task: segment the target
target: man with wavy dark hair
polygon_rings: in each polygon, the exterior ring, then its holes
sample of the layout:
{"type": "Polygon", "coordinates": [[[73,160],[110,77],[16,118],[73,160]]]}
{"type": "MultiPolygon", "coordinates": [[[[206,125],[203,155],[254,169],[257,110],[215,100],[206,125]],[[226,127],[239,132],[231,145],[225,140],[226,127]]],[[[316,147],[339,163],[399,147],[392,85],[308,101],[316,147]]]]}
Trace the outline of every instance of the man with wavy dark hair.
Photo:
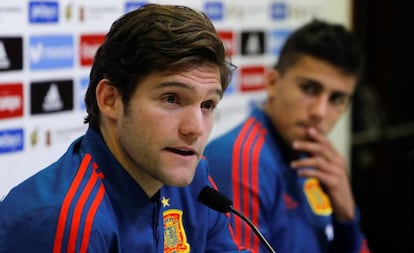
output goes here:
{"type": "MultiPolygon", "coordinates": [[[[234,207],[243,213],[258,226],[277,252],[302,253],[365,253],[369,252],[365,238],[359,226],[359,212],[354,200],[349,179],[347,163],[328,138],[327,135],[347,109],[357,84],[360,80],[363,67],[363,56],[358,42],[354,36],[341,25],[328,23],[321,20],[313,20],[292,32],[283,46],[276,64],[266,75],[266,100],[252,111],[248,118],[233,129],[212,141],[206,148],[205,154],[210,163],[211,174],[220,190],[234,200],[234,207]]],[[[249,228],[239,218],[233,217],[232,222],[237,241],[260,252],[267,252],[249,228]]]]}
{"type": "Polygon", "coordinates": [[[121,17],[114,22],[103,43],[97,51],[90,74],[90,80],[85,99],[88,114],[84,122],[90,124],[87,132],[72,143],[66,153],[54,163],[15,187],[0,204],[0,252],[102,252],[243,252],[232,238],[228,217],[197,202],[198,193],[206,186],[213,186],[207,175],[207,166],[202,154],[213,126],[214,111],[229,83],[232,67],[225,59],[225,49],[210,20],[202,13],[183,6],[148,4],[121,17]]]}

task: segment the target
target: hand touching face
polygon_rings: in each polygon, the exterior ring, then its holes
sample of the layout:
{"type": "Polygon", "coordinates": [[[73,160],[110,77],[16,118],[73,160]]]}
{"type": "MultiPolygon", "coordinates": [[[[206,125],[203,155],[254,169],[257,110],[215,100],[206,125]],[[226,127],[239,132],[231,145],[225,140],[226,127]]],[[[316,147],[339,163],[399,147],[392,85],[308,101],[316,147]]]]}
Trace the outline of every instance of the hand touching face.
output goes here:
{"type": "Polygon", "coordinates": [[[296,151],[310,154],[305,158],[291,162],[292,169],[298,169],[298,175],[305,177],[312,177],[317,178],[324,188],[329,196],[336,218],[340,220],[350,220],[355,216],[354,209],[355,205],[349,181],[347,165],[345,160],[328,139],[327,135],[348,107],[356,82],[356,77],[345,74],[334,66],[310,56],[304,56],[291,68],[282,75],[276,71],[269,74],[268,91],[269,99],[264,109],[271,119],[281,137],[296,151]]]}

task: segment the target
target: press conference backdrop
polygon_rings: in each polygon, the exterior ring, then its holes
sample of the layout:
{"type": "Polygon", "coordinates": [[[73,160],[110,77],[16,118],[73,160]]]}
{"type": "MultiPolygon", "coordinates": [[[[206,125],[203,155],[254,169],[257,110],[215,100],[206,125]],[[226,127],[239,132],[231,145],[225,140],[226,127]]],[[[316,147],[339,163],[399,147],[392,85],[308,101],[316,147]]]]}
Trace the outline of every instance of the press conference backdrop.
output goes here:
{"type": "MultiPolygon", "coordinates": [[[[165,1],[89,0],[58,0],[38,1],[16,0],[0,0],[0,200],[15,185],[57,159],[67,148],[72,141],[84,133],[88,125],[82,124],[86,114],[83,98],[89,81],[88,77],[95,51],[100,44],[113,21],[121,15],[148,2],[186,5],[204,11],[212,20],[228,51],[228,58],[237,66],[230,86],[217,110],[216,122],[210,138],[214,138],[238,123],[247,115],[254,104],[260,102],[264,97],[263,73],[277,60],[281,45],[289,33],[299,25],[314,17],[318,17],[350,26],[350,0],[254,0],[211,0],[165,1]]],[[[348,157],[349,137],[349,115],[347,115],[329,136],[344,155],[348,157]]]]}

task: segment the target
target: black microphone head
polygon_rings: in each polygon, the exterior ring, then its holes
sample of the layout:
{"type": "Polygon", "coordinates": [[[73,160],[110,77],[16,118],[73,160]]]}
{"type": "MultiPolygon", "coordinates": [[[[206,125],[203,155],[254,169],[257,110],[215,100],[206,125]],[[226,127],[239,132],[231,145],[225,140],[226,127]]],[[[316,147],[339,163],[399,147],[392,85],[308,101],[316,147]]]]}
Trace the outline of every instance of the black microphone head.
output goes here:
{"type": "Polygon", "coordinates": [[[221,193],[214,189],[208,186],[205,186],[201,191],[199,195],[198,196],[198,201],[211,208],[219,212],[226,213],[230,211],[232,206],[233,202],[221,193]]]}

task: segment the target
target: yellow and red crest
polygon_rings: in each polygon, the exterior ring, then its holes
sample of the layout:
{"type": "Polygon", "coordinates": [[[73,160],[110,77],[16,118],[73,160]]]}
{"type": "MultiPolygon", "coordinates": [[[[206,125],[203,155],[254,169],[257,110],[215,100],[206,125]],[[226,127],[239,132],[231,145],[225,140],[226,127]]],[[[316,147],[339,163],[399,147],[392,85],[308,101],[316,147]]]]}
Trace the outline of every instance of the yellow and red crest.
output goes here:
{"type": "Polygon", "coordinates": [[[164,221],[164,253],[186,253],[190,252],[190,247],[187,241],[186,234],[183,226],[182,219],[182,211],[175,209],[171,209],[164,211],[163,217],[164,221]]]}
{"type": "Polygon", "coordinates": [[[305,180],[303,188],[304,191],[309,204],[310,205],[313,212],[318,215],[325,215],[327,216],[332,214],[332,209],[330,201],[328,197],[325,192],[321,188],[318,180],[314,178],[309,178],[305,180]]]}

